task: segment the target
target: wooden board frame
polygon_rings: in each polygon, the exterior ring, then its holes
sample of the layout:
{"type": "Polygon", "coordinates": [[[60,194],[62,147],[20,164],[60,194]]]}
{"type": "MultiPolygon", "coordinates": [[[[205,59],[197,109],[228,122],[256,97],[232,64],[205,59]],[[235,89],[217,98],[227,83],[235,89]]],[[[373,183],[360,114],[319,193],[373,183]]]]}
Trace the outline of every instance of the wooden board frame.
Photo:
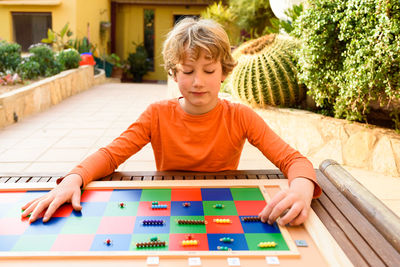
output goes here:
{"type": "MultiPolygon", "coordinates": [[[[284,251],[192,251],[150,251],[146,250],[140,251],[106,251],[96,252],[92,251],[56,252],[51,251],[41,252],[32,252],[28,251],[18,252],[0,252],[0,258],[6,257],[9,258],[26,256],[35,257],[63,257],[67,256],[88,257],[94,257],[105,256],[110,257],[133,256],[137,256],[141,257],[150,255],[163,257],[190,256],[204,256],[221,257],[238,256],[242,257],[251,256],[251,257],[258,256],[300,257],[300,254],[294,242],[285,226],[278,226],[289,249],[284,251]]],[[[267,181],[215,180],[205,180],[201,181],[181,181],[178,183],[171,181],[124,181],[100,182],[91,182],[84,190],[109,189],[139,189],[188,188],[233,188],[237,187],[244,188],[253,188],[258,187],[263,195],[265,200],[269,201],[270,197],[266,189],[269,187],[275,187],[283,189],[287,187],[287,182],[275,180],[267,181]]],[[[28,190],[32,191],[39,190],[50,190],[53,188],[47,184],[38,182],[35,186],[23,184],[18,185],[14,184],[13,188],[1,188],[0,192],[11,191],[28,190]]]]}

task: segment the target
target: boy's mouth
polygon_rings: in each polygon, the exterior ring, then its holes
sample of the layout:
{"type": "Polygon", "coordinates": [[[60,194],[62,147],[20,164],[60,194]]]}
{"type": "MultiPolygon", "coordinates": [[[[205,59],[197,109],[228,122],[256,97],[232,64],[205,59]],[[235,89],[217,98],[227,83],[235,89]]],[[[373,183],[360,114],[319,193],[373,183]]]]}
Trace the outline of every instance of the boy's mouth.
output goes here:
{"type": "Polygon", "coordinates": [[[190,92],[194,95],[198,95],[198,96],[206,94],[206,92],[190,92]]]}

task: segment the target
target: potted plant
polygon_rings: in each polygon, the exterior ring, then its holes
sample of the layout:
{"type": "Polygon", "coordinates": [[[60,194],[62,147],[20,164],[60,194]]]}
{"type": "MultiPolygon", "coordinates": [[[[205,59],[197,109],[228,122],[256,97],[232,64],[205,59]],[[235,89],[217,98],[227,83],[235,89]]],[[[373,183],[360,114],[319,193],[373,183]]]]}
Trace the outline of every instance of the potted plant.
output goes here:
{"type": "Polygon", "coordinates": [[[133,81],[136,82],[142,82],[143,76],[149,71],[150,67],[150,63],[149,61],[147,52],[143,44],[144,43],[136,44],[134,41],[133,44],[136,48],[136,50],[134,53],[130,53],[127,60],[129,65],[129,72],[133,77],[133,81]]]}

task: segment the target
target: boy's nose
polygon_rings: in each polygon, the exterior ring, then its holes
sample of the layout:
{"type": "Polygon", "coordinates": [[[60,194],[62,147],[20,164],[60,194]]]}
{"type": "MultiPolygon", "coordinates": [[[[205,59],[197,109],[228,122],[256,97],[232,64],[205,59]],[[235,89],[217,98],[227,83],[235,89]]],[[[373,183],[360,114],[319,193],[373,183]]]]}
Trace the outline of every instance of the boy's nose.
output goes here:
{"type": "Polygon", "coordinates": [[[195,74],[193,85],[196,86],[202,86],[204,82],[204,77],[201,75],[197,74],[196,76],[195,74]]]}

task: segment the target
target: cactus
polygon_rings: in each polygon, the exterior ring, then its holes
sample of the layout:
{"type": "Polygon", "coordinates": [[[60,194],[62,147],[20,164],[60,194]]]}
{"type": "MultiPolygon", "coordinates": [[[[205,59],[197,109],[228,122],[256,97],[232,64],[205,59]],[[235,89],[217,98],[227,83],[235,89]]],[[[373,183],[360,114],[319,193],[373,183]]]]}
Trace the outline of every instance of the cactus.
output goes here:
{"type": "Polygon", "coordinates": [[[293,59],[293,52],[298,46],[298,41],[290,37],[280,35],[270,34],[254,40],[249,41],[241,45],[233,53],[233,57],[239,62],[228,79],[226,86],[232,90],[235,96],[253,106],[260,107],[264,107],[268,105],[279,106],[292,106],[304,99],[305,95],[304,86],[300,84],[297,78],[297,73],[293,59]]]}

